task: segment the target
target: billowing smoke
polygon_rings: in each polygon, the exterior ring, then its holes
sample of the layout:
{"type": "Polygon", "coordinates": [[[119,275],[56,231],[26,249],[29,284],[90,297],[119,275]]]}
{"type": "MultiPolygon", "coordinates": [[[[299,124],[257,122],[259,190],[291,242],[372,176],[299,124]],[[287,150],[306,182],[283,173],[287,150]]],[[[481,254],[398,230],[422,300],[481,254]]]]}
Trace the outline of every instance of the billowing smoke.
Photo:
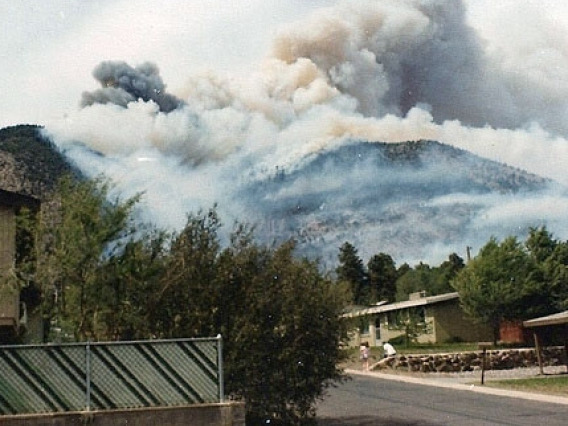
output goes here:
{"type": "Polygon", "coordinates": [[[102,104],[111,103],[124,107],[129,103],[137,100],[148,101],[153,101],[158,105],[160,110],[167,113],[179,107],[183,102],[174,96],[165,92],[166,87],[161,78],[157,66],[148,62],[133,68],[124,62],[105,61],[98,65],[93,72],[93,76],[101,83],[102,88],[93,92],[83,92],[81,106],[86,107],[98,102],[102,104]]]}
{"type": "MultiPolygon", "coordinates": [[[[82,109],[63,120],[49,125],[47,131],[89,174],[106,173],[128,194],[144,190],[148,217],[162,225],[179,227],[186,212],[218,204],[226,223],[234,219],[265,222],[264,229],[278,234],[284,227],[273,210],[285,206],[299,234],[305,229],[329,230],[320,245],[334,252],[344,239],[358,243],[364,256],[389,248],[389,239],[397,238],[404,243],[395,249],[398,259],[441,258],[500,233],[526,230],[526,225],[554,224],[553,232],[568,238],[568,230],[556,211],[531,211],[524,217],[527,204],[517,196],[485,196],[477,198],[465,193],[436,194],[418,207],[430,210],[423,215],[417,210],[395,225],[410,230],[404,234],[380,225],[395,227],[384,218],[402,216],[411,207],[401,198],[380,213],[367,214],[369,203],[365,204],[370,188],[390,186],[395,193],[398,184],[390,170],[379,169],[371,162],[360,162],[355,171],[340,163],[316,175],[302,172],[320,156],[356,142],[395,142],[424,139],[439,141],[567,183],[565,175],[568,146],[568,46],[564,40],[544,38],[540,47],[550,61],[525,61],[525,57],[496,55],[467,23],[464,0],[364,0],[355,2],[341,1],[278,29],[269,54],[257,64],[253,73],[227,75],[208,70],[189,77],[184,89],[169,95],[155,65],[148,63],[133,67],[123,62],[102,62],[93,73],[103,88],[83,94],[82,109]],[[430,245],[422,245],[410,235],[413,227],[432,237],[430,245]],[[273,186],[282,174],[289,176],[302,175],[283,186],[273,186]],[[457,222],[451,210],[464,207],[461,221],[457,222]],[[330,228],[340,221],[354,226],[330,228]],[[512,65],[522,63],[521,73],[512,65]]],[[[550,202],[557,196],[550,192],[533,196],[531,203],[550,202]]],[[[419,177],[430,183],[423,171],[419,177]]]]}

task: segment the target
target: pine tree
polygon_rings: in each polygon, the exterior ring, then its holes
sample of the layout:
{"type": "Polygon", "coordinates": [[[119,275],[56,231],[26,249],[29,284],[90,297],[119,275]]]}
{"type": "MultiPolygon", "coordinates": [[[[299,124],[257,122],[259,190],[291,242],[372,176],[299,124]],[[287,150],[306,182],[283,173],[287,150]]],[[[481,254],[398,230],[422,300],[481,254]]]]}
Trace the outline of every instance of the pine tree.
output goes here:
{"type": "Polygon", "coordinates": [[[339,265],[336,270],[338,281],[348,282],[352,291],[353,303],[362,305],[370,303],[371,294],[370,293],[368,276],[365,270],[363,262],[357,253],[357,249],[353,245],[346,241],[341,247],[338,257],[339,261],[339,265]]]}
{"type": "Polygon", "coordinates": [[[374,302],[385,301],[390,302],[394,302],[396,293],[396,283],[398,276],[395,263],[390,255],[384,253],[380,253],[371,257],[367,265],[369,282],[372,296],[370,301],[374,302]]]}

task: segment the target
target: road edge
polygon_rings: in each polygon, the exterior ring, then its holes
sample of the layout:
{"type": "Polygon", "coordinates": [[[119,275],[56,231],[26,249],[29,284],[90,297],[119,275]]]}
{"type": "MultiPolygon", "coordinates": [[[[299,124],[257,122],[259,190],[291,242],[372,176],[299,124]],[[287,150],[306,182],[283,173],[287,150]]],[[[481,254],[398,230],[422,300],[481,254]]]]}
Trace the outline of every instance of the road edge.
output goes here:
{"type": "Polygon", "coordinates": [[[507,397],[525,399],[535,401],[559,404],[568,405],[568,397],[561,396],[517,391],[488,387],[482,385],[458,383],[453,383],[436,379],[419,378],[401,374],[390,374],[381,372],[346,369],[345,373],[349,375],[357,375],[371,377],[378,379],[391,380],[428,386],[433,386],[447,388],[455,390],[468,391],[507,397]]]}

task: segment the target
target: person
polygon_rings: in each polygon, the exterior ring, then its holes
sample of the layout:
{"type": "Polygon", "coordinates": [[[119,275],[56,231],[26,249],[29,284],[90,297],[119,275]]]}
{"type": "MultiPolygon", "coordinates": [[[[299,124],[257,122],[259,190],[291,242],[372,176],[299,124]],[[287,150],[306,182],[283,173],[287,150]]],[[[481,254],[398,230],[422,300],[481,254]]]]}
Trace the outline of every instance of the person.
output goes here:
{"type": "Polygon", "coordinates": [[[396,351],[394,347],[387,341],[383,344],[384,355],[383,353],[384,358],[388,358],[396,356],[396,351]]]}
{"type": "Polygon", "coordinates": [[[363,342],[360,347],[360,358],[362,362],[364,370],[368,370],[369,368],[369,346],[368,342],[363,342]]]}

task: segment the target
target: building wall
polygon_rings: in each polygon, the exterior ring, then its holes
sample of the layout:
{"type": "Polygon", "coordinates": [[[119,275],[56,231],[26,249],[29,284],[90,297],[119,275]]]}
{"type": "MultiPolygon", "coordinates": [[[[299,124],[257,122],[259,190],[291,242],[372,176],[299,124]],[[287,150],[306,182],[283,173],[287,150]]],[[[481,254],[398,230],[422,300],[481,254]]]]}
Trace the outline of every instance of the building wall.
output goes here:
{"type": "Polygon", "coordinates": [[[12,207],[4,206],[0,205],[0,273],[12,266],[15,253],[15,221],[14,212],[12,207]]]}
{"type": "Polygon", "coordinates": [[[388,314],[380,314],[380,335],[379,344],[388,341],[397,337],[403,334],[402,331],[390,328],[388,314]]]}
{"type": "Polygon", "coordinates": [[[436,339],[436,343],[441,343],[453,339],[457,339],[467,342],[492,341],[492,329],[487,325],[474,323],[471,319],[469,319],[460,307],[458,301],[451,301],[453,302],[440,303],[427,308],[433,311],[432,315],[435,319],[434,324],[436,339]]]}
{"type": "MultiPolygon", "coordinates": [[[[12,266],[15,253],[15,221],[13,207],[0,206],[0,329],[0,336],[5,331],[2,327],[8,327],[11,329],[17,325],[19,313],[19,300],[18,293],[11,288],[4,286],[5,276],[8,269],[12,266]]],[[[2,341],[2,337],[0,337],[0,342],[2,341]]]]}
{"type": "MultiPolygon", "coordinates": [[[[404,331],[392,327],[389,323],[389,317],[388,313],[381,314],[380,325],[380,341],[383,342],[391,340],[403,335],[404,335],[404,331]]],[[[423,334],[417,338],[418,343],[432,343],[436,342],[435,331],[434,327],[431,326],[428,333],[423,334]]],[[[424,307],[425,311],[425,321],[432,325],[434,321],[434,319],[430,314],[431,311],[426,307],[424,307]]]]}
{"type": "Polygon", "coordinates": [[[501,342],[507,343],[522,344],[529,344],[533,343],[533,337],[531,332],[523,327],[523,320],[518,320],[516,321],[502,321],[500,324],[499,337],[501,342]]]}

